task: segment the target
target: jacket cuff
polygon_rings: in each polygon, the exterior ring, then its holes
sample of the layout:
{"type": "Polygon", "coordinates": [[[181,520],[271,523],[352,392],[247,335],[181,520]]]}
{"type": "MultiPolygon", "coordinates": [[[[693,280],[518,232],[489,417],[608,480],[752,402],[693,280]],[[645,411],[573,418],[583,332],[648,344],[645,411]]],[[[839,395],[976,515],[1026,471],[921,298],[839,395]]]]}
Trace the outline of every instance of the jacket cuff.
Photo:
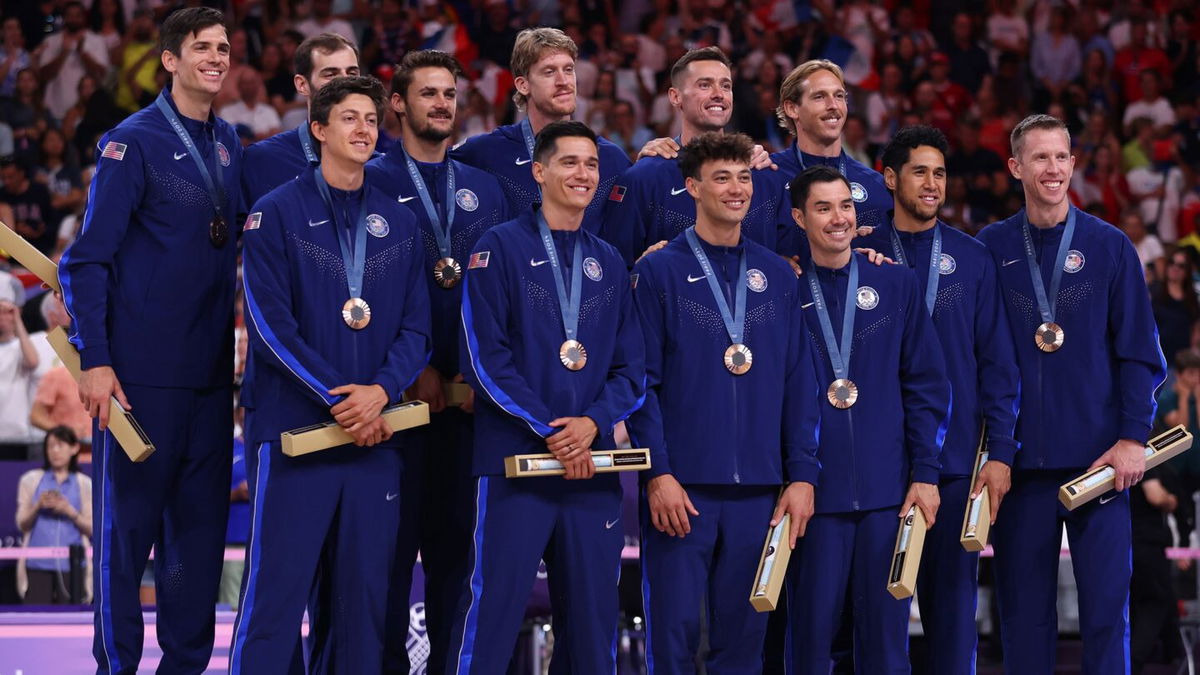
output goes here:
{"type": "Polygon", "coordinates": [[[820,466],[814,463],[797,460],[788,460],[785,467],[786,478],[788,482],[806,482],[816,487],[818,484],[818,479],[820,471],[820,466]]]}
{"type": "Polygon", "coordinates": [[[1122,420],[1118,428],[1118,438],[1132,440],[1144,445],[1149,437],[1150,429],[1150,425],[1146,423],[1131,420],[1127,418],[1122,420]]]}
{"type": "Polygon", "coordinates": [[[913,465],[911,472],[911,482],[916,483],[926,483],[938,485],[940,480],[940,470],[934,466],[913,465]]]}
{"type": "Polygon", "coordinates": [[[86,370],[98,367],[111,366],[112,364],[107,342],[87,347],[80,351],[81,369],[86,370]]]}
{"type": "Polygon", "coordinates": [[[382,373],[377,374],[372,383],[381,386],[387,395],[389,404],[394,401],[399,401],[402,397],[403,393],[400,389],[398,381],[389,375],[382,373]]]}
{"type": "Polygon", "coordinates": [[[988,461],[992,460],[1000,462],[1012,468],[1019,446],[1013,438],[1001,437],[1003,438],[988,438],[988,461]]]}
{"type": "Polygon", "coordinates": [[[611,435],[613,431],[614,424],[611,419],[601,406],[597,405],[584,412],[583,416],[590,418],[597,425],[597,439],[604,438],[611,435]]]}

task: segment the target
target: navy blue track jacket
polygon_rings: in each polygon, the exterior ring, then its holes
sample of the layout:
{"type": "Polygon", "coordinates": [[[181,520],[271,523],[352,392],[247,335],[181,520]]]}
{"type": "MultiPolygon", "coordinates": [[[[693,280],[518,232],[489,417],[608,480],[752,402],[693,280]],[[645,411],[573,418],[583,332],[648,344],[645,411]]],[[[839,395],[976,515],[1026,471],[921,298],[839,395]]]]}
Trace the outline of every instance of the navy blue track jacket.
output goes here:
{"type": "MultiPolygon", "coordinates": [[[[254,143],[245,149],[244,166],[241,184],[246,205],[254,204],[273,189],[290,181],[311,167],[301,144],[300,135],[300,126],[254,143]]],[[[319,153],[319,146],[314,139],[314,150],[319,153]]]]}
{"type": "MultiPolygon", "coordinates": [[[[1018,447],[1014,437],[1020,394],[1019,371],[996,276],[995,263],[980,241],[939,221],[936,226],[942,233],[942,248],[937,295],[932,318],[945,360],[953,394],[953,409],[941,457],[942,475],[964,476],[972,474],[982,423],[987,425],[989,458],[1011,465],[1018,447]]],[[[926,291],[934,230],[917,233],[897,232],[907,265],[915,275],[923,304],[926,291]]],[[[891,234],[895,226],[889,219],[867,237],[856,239],[854,246],[868,247],[895,258],[891,234]]]]}
{"type": "MultiPolygon", "coordinates": [[[[1064,329],[1064,345],[1054,353],[1041,353],[1034,341],[1035,329],[1042,324],[1021,234],[1025,211],[987,227],[978,235],[995,260],[1021,373],[1024,403],[1017,424],[1017,437],[1022,447],[1015,464],[1018,469],[1084,469],[1120,439],[1147,441],[1156,410],[1155,394],[1165,378],[1166,369],[1144,277],[1135,249],[1124,233],[1105,222],[1076,209],[1076,228],[1062,278],[1054,321],[1064,329]]],[[[1065,222],[1047,230],[1032,227],[1032,239],[1047,293],[1065,222]]]]}
{"type": "Polygon", "coordinates": [[[336,220],[323,201],[311,171],[307,171],[256,203],[245,224],[243,263],[246,323],[251,346],[249,375],[257,403],[270,402],[270,406],[257,409],[249,443],[278,442],[280,432],[332,419],[328,410],[342,399],[327,392],[343,384],[380,384],[391,401],[396,403],[428,362],[431,347],[428,293],[421,275],[425,272],[418,228],[412,213],[369,184],[352,193],[331,189],[335,209],[342,209],[336,220]],[[360,200],[366,200],[370,222],[362,296],[371,307],[371,320],[363,330],[353,330],[342,321],[341,308],[349,296],[344,265],[337,238],[346,235],[346,225],[358,217],[360,200]]]}
{"type": "Polygon", "coordinates": [[[578,326],[578,338],[588,353],[588,363],[579,371],[568,371],[559,361],[559,349],[565,338],[552,269],[538,231],[535,212],[530,210],[482,235],[470,260],[463,288],[461,357],[466,380],[476,390],[474,476],[504,473],[503,458],[515,454],[548,452],[544,440],[558,431],[547,424],[560,416],[589,416],[600,429],[593,449],[613,449],[612,427],[642,405],[645,388],[644,346],[624,262],[610,245],[588,231],[551,231],[568,285],[575,241],[580,241],[585,269],[578,326]]]}
{"type": "Polygon", "coordinates": [[[241,145],[231,125],[212,115],[206,123],[178,115],[216,181],[215,168],[220,165],[227,197],[223,212],[229,239],[220,249],[210,244],[210,225],[214,214],[209,193],[194,161],[162,112],[152,104],[136,112],[101,138],[82,231],[63,255],[59,269],[65,305],[72,318],[72,341],[79,350],[83,369],[112,365],[121,382],[149,386],[200,388],[228,385],[233,371],[232,338],[240,199],[241,145]]]}
{"type": "Polygon", "coordinates": [[[645,475],[649,478],[671,472],[683,484],[777,485],[789,481],[806,481],[816,486],[820,467],[816,454],[820,414],[813,360],[805,330],[797,279],[790,266],[771,250],[744,237],[737,247],[714,247],[700,239],[732,312],[737,283],[748,284],[744,342],[753,354],[752,369],[739,376],[727,371],[721,358],[730,344],[727,330],[700,263],[696,259],[684,234],[680,234],[661,250],[642,259],[634,269],[634,296],[646,344],[647,393],[645,405],[626,422],[635,445],[651,448],[653,466],[645,475]],[[747,251],[747,279],[738,279],[741,250],[747,251]]]}

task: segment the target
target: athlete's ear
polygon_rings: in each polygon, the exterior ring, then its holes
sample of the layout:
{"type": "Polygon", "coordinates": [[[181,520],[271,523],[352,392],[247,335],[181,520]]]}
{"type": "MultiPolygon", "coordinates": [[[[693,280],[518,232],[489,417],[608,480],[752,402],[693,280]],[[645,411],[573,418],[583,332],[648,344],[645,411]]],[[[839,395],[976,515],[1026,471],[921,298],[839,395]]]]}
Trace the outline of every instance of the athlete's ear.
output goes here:
{"type": "Polygon", "coordinates": [[[293,82],[297,93],[307,98],[311,98],[312,93],[310,84],[306,77],[297,73],[293,78],[293,82]]]}
{"type": "Polygon", "coordinates": [[[545,167],[540,162],[534,161],[532,164],[532,174],[535,182],[543,186],[545,182],[545,167]]]}
{"type": "Polygon", "coordinates": [[[315,120],[310,120],[308,123],[310,128],[310,132],[314,139],[315,139],[319,142],[323,143],[327,141],[326,127],[315,120]]]}
{"type": "Polygon", "coordinates": [[[803,211],[798,208],[792,208],[791,213],[793,220],[801,229],[807,229],[804,221],[803,211]]]}
{"type": "Polygon", "coordinates": [[[685,178],[685,187],[688,192],[694,199],[698,197],[699,181],[691,176],[685,178]]]}
{"type": "Polygon", "coordinates": [[[886,187],[894,193],[896,189],[897,177],[896,172],[890,167],[885,167],[884,170],[883,175],[886,187]]]}
{"type": "Polygon", "coordinates": [[[404,115],[406,108],[404,98],[398,93],[392,93],[390,97],[390,106],[392,111],[399,115],[404,115]]]}
{"type": "Polygon", "coordinates": [[[178,68],[178,56],[172,52],[167,50],[163,50],[160,57],[162,65],[167,72],[173,75],[178,68]]]}

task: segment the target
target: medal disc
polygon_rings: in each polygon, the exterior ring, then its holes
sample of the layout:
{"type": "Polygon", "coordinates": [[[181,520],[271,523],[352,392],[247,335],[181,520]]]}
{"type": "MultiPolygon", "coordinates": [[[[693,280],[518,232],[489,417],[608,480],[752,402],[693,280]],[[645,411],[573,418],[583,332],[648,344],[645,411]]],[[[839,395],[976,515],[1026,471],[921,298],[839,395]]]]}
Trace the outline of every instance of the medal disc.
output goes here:
{"type": "Polygon", "coordinates": [[[834,407],[841,409],[847,409],[854,405],[858,397],[858,389],[856,384],[852,381],[845,378],[835,380],[827,389],[827,398],[834,407]]]}
{"type": "Polygon", "coordinates": [[[361,298],[351,298],[344,303],[342,310],[342,317],[345,323],[351,328],[355,330],[360,330],[364,328],[369,324],[371,317],[371,310],[366,301],[361,298]]]}
{"type": "Polygon", "coordinates": [[[1064,343],[1065,337],[1062,327],[1053,322],[1045,322],[1038,327],[1034,337],[1035,343],[1040,350],[1047,353],[1054,352],[1061,348],[1064,343]]]}
{"type": "Polygon", "coordinates": [[[563,366],[570,370],[575,371],[581,370],[586,364],[587,358],[587,352],[583,345],[577,340],[566,340],[560,347],[559,354],[560,360],[563,366]]]}
{"type": "Polygon", "coordinates": [[[224,218],[220,215],[215,215],[210,223],[210,228],[209,233],[211,243],[218,248],[223,247],[228,238],[228,228],[224,218]]]}
{"type": "Polygon", "coordinates": [[[462,268],[460,263],[451,257],[447,257],[438,260],[433,269],[434,278],[437,284],[442,288],[449,289],[455,286],[462,279],[462,268]]]}
{"type": "Polygon", "coordinates": [[[744,374],[751,369],[753,357],[750,349],[744,344],[738,343],[730,346],[724,353],[723,359],[725,367],[733,374],[738,375],[744,374]]]}

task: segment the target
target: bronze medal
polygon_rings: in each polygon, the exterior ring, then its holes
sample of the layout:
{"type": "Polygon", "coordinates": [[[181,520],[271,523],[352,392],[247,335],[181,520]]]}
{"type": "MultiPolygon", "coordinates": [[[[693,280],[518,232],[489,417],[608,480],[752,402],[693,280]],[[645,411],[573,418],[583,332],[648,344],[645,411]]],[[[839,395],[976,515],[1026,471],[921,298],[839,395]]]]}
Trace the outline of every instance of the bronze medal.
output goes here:
{"type": "Polygon", "coordinates": [[[723,360],[726,369],[734,375],[743,375],[751,369],[753,357],[751,350],[744,344],[739,343],[729,346],[724,353],[723,360]]]}
{"type": "Polygon", "coordinates": [[[209,233],[211,242],[215,247],[220,248],[224,246],[228,238],[228,227],[222,215],[215,215],[210,223],[209,233]]]}
{"type": "Polygon", "coordinates": [[[345,302],[342,308],[342,317],[345,323],[351,328],[355,330],[360,330],[366,327],[370,323],[371,315],[371,310],[369,305],[361,298],[351,298],[345,302]]]}
{"type": "Polygon", "coordinates": [[[433,269],[433,275],[436,282],[441,288],[446,289],[454,288],[462,278],[462,268],[460,263],[451,257],[446,257],[438,260],[433,269]]]}
{"type": "Polygon", "coordinates": [[[1051,353],[1056,351],[1061,348],[1065,340],[1064,332],[1061,326],[1054,322],[1045,322],[1038,327],[1034,337],[1035,343],[1042,352],[1051,353]]]}
{"type": "Polygon", "coordinates": [[[854,405],[858,397],[858,387],[854,382],[846,378],[840,378],[831,383],[827,390],[827,398],[831,405],[839,409],[847,409],[854,405]]]}
{"type": "Polygon", "coordinates": [[[569,370],[576,371],[580,370],[586,365],[587,359],[587,352],[583,345],[577,340],[570,339],[563,342],[559,351],[559,357],[562,365],[569,370]]]}

